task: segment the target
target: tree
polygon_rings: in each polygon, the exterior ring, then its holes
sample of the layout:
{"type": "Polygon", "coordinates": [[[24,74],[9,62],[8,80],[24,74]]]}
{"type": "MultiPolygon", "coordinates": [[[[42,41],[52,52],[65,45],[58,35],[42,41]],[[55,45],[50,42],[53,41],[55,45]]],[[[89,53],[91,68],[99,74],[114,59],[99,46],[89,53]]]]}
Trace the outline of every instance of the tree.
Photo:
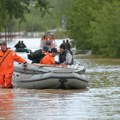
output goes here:
{"type": "Polygon", "coordinates": [[[33,3],[33,7],[40,7],[40,10],[44,11],[43,12],[47,9],[49,8],[47,7],[48,3],[47,0],[0,0],[0,12],[1,10],[0,15],[0,28],[4,26],[6,26],[6,25],[9,21],[10,20],[15,18],[16,19],[25,20],[24,14],[27,13],[31,12],[30,11],[30,7],[31,3],[30,5],[31,1],[33,3]],[[42,9],[43,8],[45,9],[42,9]]]}
{"type": "Polygon", "coordinates": [[[72,7],[68,14],[67,21],[67,28],[68,34],[72,37],[70,38],[74,39],[74,43],[75,43],[77,48],[80,49],[89,49],[91,48],[91,44],[90,39],[91,35],[89,30],[90,26],[90,21],[93,19],[91,9],[94,4],[94,1],[86,0],[74,0],[76,1],[72,1],[72,7]]]}
{"type": "Polygon", "coordinates": [[[120,20],[119,22],[120,16],[120,1],[118,0],[75,0],[76,1],[72,1],[72,8],[68,14],[67,21],[67,30],[69,35],[73,38],[77,48],[80,49],[91,49],[94,54],[98,54],[107,57],[120,57],[120,50],[119,46],[120,42],[120,35],[119,37],[120,29],[120,20]]]}

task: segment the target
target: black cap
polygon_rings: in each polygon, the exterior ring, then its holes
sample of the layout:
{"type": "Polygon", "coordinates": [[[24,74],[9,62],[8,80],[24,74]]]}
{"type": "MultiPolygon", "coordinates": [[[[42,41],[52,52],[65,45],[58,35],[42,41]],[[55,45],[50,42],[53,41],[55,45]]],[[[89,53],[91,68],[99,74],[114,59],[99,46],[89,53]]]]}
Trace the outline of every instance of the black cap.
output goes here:
{"type": "Polygon", "coordinates": [[[65,51],[66,48],[64,44],[62,44],[61,43],[60,48],[63,48],[65,51]]]}
{"type": "Polygon", "coordinates": [[[49,48],[50,47],[45,46],[44,45],[42,49],[47,52],[48,52],[49,48]]]}

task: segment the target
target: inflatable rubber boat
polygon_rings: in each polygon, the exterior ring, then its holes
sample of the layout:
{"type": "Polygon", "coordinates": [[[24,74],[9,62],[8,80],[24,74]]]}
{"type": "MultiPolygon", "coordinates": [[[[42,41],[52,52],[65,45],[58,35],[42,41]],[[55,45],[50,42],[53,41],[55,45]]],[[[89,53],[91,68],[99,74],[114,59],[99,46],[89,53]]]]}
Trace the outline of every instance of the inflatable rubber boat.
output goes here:
{"type": "Polygon", "coordinates": [[[13,75],[13,83],[15,87],[19,88],[36,89],[83,89],[87,87],[88,85],[88,81],[86,80],[85,71],[85,67],[83,66],[77,65],[73,65],[65,67],[55,66],[48,65],[34,64],[28,64],[25,66],[22,64],[18,64],[20,65],[15,65],[14,71],[15,71],[13,75]]]}

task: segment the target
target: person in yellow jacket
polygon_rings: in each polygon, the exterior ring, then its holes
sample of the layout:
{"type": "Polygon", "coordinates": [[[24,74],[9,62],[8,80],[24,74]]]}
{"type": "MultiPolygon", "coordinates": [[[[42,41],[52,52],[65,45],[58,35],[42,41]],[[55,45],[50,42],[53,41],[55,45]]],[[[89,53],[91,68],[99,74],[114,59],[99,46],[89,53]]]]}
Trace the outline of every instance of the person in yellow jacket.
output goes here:
{"type": "Polygon", "coordinates": [[[23,63],[27,63],[28,62],[21,57],[15,53],[16,52],[7,48],[7,45],[5,41],[2,42],[0,42],[0,48],[1,46],[0,53],[0,87],[5,88],[13,88],[12,79],[12,77],[14,69],[14,61],[17,62],[23,63]]]}
{"type": "Polygon", "coordinates": [[[55,65],[55,61],[54,57],[56,56],[58,52],[56,48],[52,48],[51,51],[51,53],[47,53],[45,57],[41,59],[43,60],[40,61],[40,64],[46,64],[51,65],[55,65]]]}

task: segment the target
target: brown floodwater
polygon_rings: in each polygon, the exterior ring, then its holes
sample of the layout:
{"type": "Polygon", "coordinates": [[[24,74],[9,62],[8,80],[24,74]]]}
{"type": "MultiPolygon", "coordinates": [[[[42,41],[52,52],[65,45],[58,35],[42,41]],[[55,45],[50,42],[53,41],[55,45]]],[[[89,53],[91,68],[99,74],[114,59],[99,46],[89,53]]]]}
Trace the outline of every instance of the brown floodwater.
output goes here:
{"type": "Polygon", "coordinates": [[[77,59],[80,63],[81,64],[86,66],[86,74],[87,78],[89,81],[89,86],[87,89],[81,90],[53,90],[48,89],[44,90],[38,90],[32,89],[32,90],[16,88],[14,89],[0,89],[0,120],[120,120],[120,66],[119,62],[115,60],[105,59],[89,59],[83,58],[85,59],[77,59]]]}

